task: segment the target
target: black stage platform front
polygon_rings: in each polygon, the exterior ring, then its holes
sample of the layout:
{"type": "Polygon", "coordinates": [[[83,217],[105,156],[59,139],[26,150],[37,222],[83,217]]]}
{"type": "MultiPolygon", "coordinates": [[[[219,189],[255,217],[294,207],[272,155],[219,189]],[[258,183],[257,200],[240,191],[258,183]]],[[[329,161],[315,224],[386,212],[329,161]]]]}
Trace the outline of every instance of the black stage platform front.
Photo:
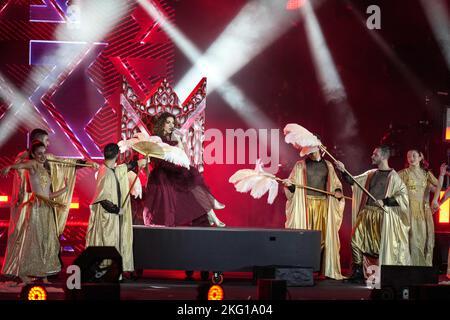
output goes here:
{"type": "Polygon", "coordinates": [[[136,269],[179,270],[237,271],[248,271],[257,266],[295,266],[305,268],[313,268],[314,271],[318,271],[320,266],[320,232],[307,230],[237,228],[159,227],[134,226],[134,261],[136,269]]]}

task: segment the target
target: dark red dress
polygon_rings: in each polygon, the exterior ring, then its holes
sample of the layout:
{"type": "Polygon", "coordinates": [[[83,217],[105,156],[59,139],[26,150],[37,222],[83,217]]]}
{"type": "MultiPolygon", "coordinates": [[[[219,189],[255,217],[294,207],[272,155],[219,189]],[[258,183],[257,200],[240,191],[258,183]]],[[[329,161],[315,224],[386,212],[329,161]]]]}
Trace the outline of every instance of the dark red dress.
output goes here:
{"type": "MultiPolygon", "coordinates": [[[[152,164],[153,168],[150,174],[144,196],[144,221],[146,225],[180,226],[185,225],[204,225],[207,220],[206,213],[213,208],[214,200],[200,173],[196,168],[191,166],[189,170],[163,160],[157,159],[152,159],[152,164]]],[[[173,145],[177,145],[177,141],[168,141],[162,137],[164,142],[173,145]]]]}

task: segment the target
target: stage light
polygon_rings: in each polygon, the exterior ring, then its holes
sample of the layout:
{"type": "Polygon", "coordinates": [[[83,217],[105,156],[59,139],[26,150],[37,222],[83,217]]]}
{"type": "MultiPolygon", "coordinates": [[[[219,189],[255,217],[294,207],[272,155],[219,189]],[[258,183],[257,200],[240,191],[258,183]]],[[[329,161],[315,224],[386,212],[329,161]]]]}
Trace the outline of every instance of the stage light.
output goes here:
{"type": "Polygon", "coordinates": [[[223,300],[224,298],[224,292],[223,288],[219,285],[214,285],[212,286],[211,286],[208,292],[208,300],[223,300]]]}
{"type": "Polygon", "coordinates": [[[277,1],[267,0],[253,1],[246,4],[232,21],[228,25],[222,33],[207,50],[205,54],[198,59],[192,61],[194,65],[179,82],[174,90],[177,92],[184,92],[184,97],[188,94],[187,90],[194,81],[200,77],[205,76],[208,78],[208,94],[223,86],[229,79],[251,61],[256,56],[281,36],[285,32],[292,27],[292,23],[300,19],[299,15],[285,10],[277,1]]]}
{"type": "Polygon", "coordinates": [[[78,202],[72,202],[70,205],[70,209],[79,209],[79,207],[80,207],[78,202]]]}
{"type": "MultiPolygon", "coordinates": [[[[450,223],[450,206],[449,208],[450,202],[450,198],[447,198],[440,206],[438,222],[441,223],[450,223]]],[[[445,193],[441,191],[440,194],[440,199],[441,197],[441,200],[445,193]]]]}
{"type": "Polygon", "coordinates": [[[80,207],[79,199],[77,197],[73,197],[72,200],[71,204],[70,205],[70,209],[79,209],[80,207]]]}
{"type": "Polygon", "coordinates": [[[23,288],[20,295],[22,300],[47,300],[48,296],[46,289],[42,286],[34,285],[28,285],[24,287],[23,288]]]}
{"type": "MultiPolygon", "coordinates": [[[[46,42],[52,44],[51,51],[41,57],[36,64],[43,65],[48,69],[47,74],[42,74],[42,68],[34,68],[23,87],[39,85],[33,89],[33,94],[29,97],[22,96],[19,90],[9,83],[0,75],[0,95],[10,106],[1,122],[6,124],[0,127],[0,147],[14,133],[22,120],[39,114],[32,101],[39,101],[65,71],[75,68],[98,42],[104,37],[127,10],[127,2],[120,0],[99,0],[83,2],[81,22],[75,29],[72,23],[62,23],[55,31],[55,40],[46,42]]],[[[79,5],[81,1],[73,1],[72,5],[79,5]]]]}
{"type": "Polygon", "coordinates": [[[9,199],[10,198],[6,195],[1,195],[0,198],[0,203],[8,203],[9,199]]]}
{"type": "MultiPolygon", "coordinates": [[[[246,123],[255,128],[274,128],[278,127],[241,91],[227,79],[246,65],[250,60],[277,38],[291,25],[284,9],[270,1],[254,2],[247,4],[203,56],[198,48],[179,30],[175,27],[158,7],[151,1],[137,0],[143,9],[153,18],[194,65],[191,69],[176,86],[175,90],[181,100],[185,99],[193,81],[206,76],[208,80],[208,95],[216,89],[223,98],[242,118],[246,123]],[[234,55],[229,55],[229,51],[239,52],[238,58],[234,55]],[[256,25],[255,21],[262,21],[256,25]]],[[[288,148],[287,144],[281,144],[281,148],[288,148]]]]}
{"type": "Polygon", "coordinates": [[[305,5],[305,1],[307,0],[289,0],[286,5],[286,10],[297,10],[301,8],[305,5]]]}
{"type": "Polygon", "coordinates": [[[447,63],[448,69],[450,70],[450,24],[449,9],[445,1],[441,0],[421,0],[420,2],[423,8],[424,8],[425,14],[433,32],[435,38],[438,45],[441,49],[443,55],[447,63]]]}

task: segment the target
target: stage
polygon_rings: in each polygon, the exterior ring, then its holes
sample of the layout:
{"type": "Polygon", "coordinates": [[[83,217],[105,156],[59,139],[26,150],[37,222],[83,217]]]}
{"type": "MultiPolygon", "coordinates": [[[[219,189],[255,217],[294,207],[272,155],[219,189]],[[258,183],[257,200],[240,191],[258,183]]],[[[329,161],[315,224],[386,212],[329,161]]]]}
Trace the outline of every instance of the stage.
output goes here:
{"type": "MultiPolygon", "coordinates": [[[[145,270],[142,276],[135,280],[125,280],[120,283],[120,300],[198,300],[199,287],[212,285],[211,280],[207,281],[201,280],[199,272],[194,272],[193,279],[187,280],[184,271],[156,270],[145,270]]],[[[316,279],[313,287],[288,287],[286,300],[370,300],[371,290],[365,286],[351,284],[329,279],[324,280],[316,279]]],[[[258,285],[254,284],[251,272],[225,272],[222,285],[225,300],[258,300],[258,285]]],[[[64,291],[65,283],[63,279],[49,279],[53,283],[47,286],[48,290],[49,300],[66,300],[64,291]]],[[[0,300],[18,300],[22,287],[9,287],[3,282],[0,286],[0,300]]],[[[64,257],[65,263],[70,264],[74,261],[72,257],[64,257]]]]}
{"type": "MultiPolygon", "coordinates": [[[[367,301],[381,298],[366,286],[319,277],[320,269],[332,277],[360,275],[367,266],[377,275],[379,261],[366,261],[380,257],[397,266],[413,264],[410,270],[392,270],[391,279],[432,279],[432,285],[448,284],[450,253],[450,171],[450,11],[449,0],[378,0],[371,4],[366,0],[95,0],[5,0],[0,2],[0,245],[0,266],[7,247],[7,238],[20,235],[20,241],[10,241],[8,252],[17,252],[22,264],[41,248],[50,246],[55,267],[58,239],[65,268],[48,286],[49,300],[66,300],[66,268],[85,252],[86,242],[115,234],[107,244],[119,249],[124,266],[133,261],[139,276],[120,282],[119,300],[198,300],[199,291],[223,276],[224,300],[260,300],[259,280],[276,279],[269,273],[295,273],[304,286],[288,286],[283,298],[294,301],[323,300],[367,301]],[[369,237],[371,249],[355,257],[358,234],[372,229],[370,222],[358,230],[365,195],[377,191],[379,185],[386,191],[375,199],[388,213],[382,217],[399,217],[391,229],[389,219],[381,218],[376,223],[383,237],[383,251],[377,234],[369,237]],[[56,234],[48,232],[50,223],[31,222],[43,216],[28,214],[31,192],[53,201],[56,234]],[[358,189],[353,181],[373,169],[390,174],[371,186],[372,173],[358,189]],[[51,235],[52,240],[30,241],[31,235],[51,235]],[[118,182],[115,169],[126,163],[126,169],[118,182]],[[185,279],[185,270],[196,270],[193,279],[185,279]],[[208,282],[200,277],[202,269],[210,272],[208,282]],[[42,174],[39,178],[30,166],[33,162],[42,174]],[[115,178],[101,175],[113,168],[115,178]],[[108,200],[93,198],[106,191],[108,200]],[[101,185],[104,178],[116,183],[101,185]]],[[[0,275],[0,300],[16,300],[21,289],[0,275]]],[[[410,288],[411,299],[428,298],[428,288],[410,288]]],[[[56,269],[31,272],[44,276],[56,269]]],[[[107,248],[91,255],[109,254],[107,248]]]]}

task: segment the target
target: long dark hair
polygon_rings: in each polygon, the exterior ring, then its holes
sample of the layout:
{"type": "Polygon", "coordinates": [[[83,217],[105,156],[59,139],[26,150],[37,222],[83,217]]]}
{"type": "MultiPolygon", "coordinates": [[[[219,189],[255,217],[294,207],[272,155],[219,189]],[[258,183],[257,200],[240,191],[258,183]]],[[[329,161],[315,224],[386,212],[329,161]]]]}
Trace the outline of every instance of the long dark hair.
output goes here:
{"type": "Polygon", "coordinates": [[[36,150],[41,147],[44,147],[45,149],[45,144],[38,140],[33,140],[31,144],[31,146],[29,152],[29,159],[34,159],[33,155],[36,150]]]}
{"type": "Polygon", "coordinates": [[[164,126],[166,122],[167,119],[171,117],[174,119],[174,123],[175,127],[178,127],[178,123],[176,117],[172,113],[168,112],[164,112],[152,119],[152,127],[149,129],[151,130],[153,135],[156,135],[162,137],[164,136],[164,126]]]}
{"type": "Polygon", "coordinates": [[[407,157],[408,152],[412,152],[414,151],[418,153],[422,158],[422,159],[419,164],[422,169],[426,171],[430,170],[429,169],[429,165],[428,161],[426,161],[423,154],[419,149],[413,148],[411,149],[409,149],[406,154],[406,163],[405,167],[409,167],[410,166],[408,162],[407,157]]]}

